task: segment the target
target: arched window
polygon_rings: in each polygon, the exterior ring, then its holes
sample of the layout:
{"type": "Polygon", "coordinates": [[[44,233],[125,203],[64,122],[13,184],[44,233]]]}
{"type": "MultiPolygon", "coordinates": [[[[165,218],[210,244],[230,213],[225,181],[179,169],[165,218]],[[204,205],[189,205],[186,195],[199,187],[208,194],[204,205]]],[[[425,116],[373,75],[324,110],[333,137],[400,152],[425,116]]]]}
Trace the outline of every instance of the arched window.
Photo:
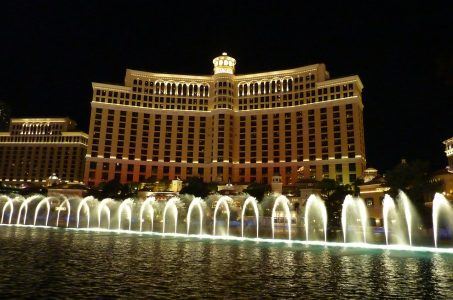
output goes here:
{"type": "Polygon", "coordinates": [[[195,96],[199,96],[198,89],[198,85],[195,85],[194,88],[194,92],[195,96]]]}
{"type": "Polygon", "coordinates": [[[174,83],[172,83],[171,94],[174,95],[176,94],[176,84],[174,83]]]}
{"type": "Polygon", "coordinates": [[[177,88],[177,95],[181,95],[182,88],[181,83],[178,83],[177,88]]]}
{"type": "Polygon", "coordinates": [[[292,91],[293,89],[293,80],[291,77],[288,81],[288,91],[292,91]]]}
{"type": "Polygon", "coordinates": [[[159,94],[160,90],[160,83],[158,82],[156,82],[155,87],[156,87],[155,92],[155,94],[159,94]]]}

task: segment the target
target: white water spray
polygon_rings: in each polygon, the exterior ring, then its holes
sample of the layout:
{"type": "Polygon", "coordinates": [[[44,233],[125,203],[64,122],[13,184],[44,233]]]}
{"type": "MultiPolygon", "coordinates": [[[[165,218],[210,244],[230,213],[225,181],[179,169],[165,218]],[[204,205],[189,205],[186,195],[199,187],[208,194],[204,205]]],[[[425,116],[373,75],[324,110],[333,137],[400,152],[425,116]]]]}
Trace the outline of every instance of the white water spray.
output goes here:
{"type": "Polygon", "coordinates": [[[57,218],[56,225],[58,228],[60,216],[60,213],[64,206],[65,208],[66,206],[67,212],[66,223],[66,227],[69,227],[69,223],[71,210],[71,206],[69,201],[66,197],[65,200],[58,206],[57,210],[58,210],[57,214],[57,218]]]}
{"type": "Polygon", "coordinates": [[[213,228],[213,235],[216,235],[216,229],[217,217],[217,213],[220,207],[223,206],[227,214],[227,218],[226,235],[229,236],[229,227],[230,215],[230,211],[228,203],[233,201],[232,200],[230,197],[226,196],[221,196],[223,197],[220,197],[216,204],[214,211],[213,228]]]}
{"type": "Polygon", "coordinates": [[[46,206],[47,211],[46,216],[45,226],[48,226],[48,221],[50,213],[50,200],[49,202],[50,197],[46,197],[39,202],[35,210],[34,222],[34,226],[36,226],[37,218],[37,217],[42,206],[43,205],[45,204],[46,206]]]}
{"type": "Polygon", "coordinates": [[[201,198],[197,197],[191,201],[191,202],[188,209],[187,218],[187,236],[189,233],[191,222],[191,216],[193,208],[196,207],[198,208],[200,219],[200,230],[199,234],[202,235],[203,215],[203,211],[202,204],[203,200],[201,198]]]}
{"type": "Polygon", "coordinates": [[[310,224],[311,224],[310,220],[310,216],[313,214],[312,210],[315,210],[315,212],[318,212],[318,216],[320,213],[323,227],[324,235],[324,241],[327,242],[327,212],[325,204],[319,197],[313,194],[307,199],[307,201],[305,207],[304,224],[306,236],[306,241],[309,241],[310,224]]]}
{"type": "Polygon", "coordinates": [[[104,198],[99,204],[97,209],[98,221],[98,228],[101,228],[102,215],[103,213],[106,215],[107,219],[107,228],[110,229],[111,221],[111,214],[110,207],[107,205],[114,202],[114,200],[110,198],[104,198]]]}
{"type": "Polygon", "coordinates": [[[128,198],[129,199],[124,200],[119,207],[118,212],[118,229],[120,230],[122,229],[121,225],[122,221],[123,210],[127,211],[126,212],[126,217],[128,221],[128,230],[131,230],[132,209],[133,202],[132,199],[128,198]]]}
{"type": "Polygon", "coordinates": [[[83,207],[87,220],[87,228],[89,228],[90,224],[90,208],[88,204],[89,201],[93,201],[95,197],[89,196],[82,199],[78,206],[77,213],[77,228],[79,228],[80,220],[80,214],[83,207]]]}
{"type": "Polygon", "coordinates": [[[14,200],[7,196],[2,196],[2,198],[5,198],[7,202],[6,203],[3,207],[2,212],[2,216],[0,224],[3,224],[4,222],[4,215],[7,208],[9,207],[10,210],[9,215],[9,219],[8,224],[11,224],[11,222],[14,210],[14,200]]]}
{"type": "Polygon", "coordinates": [[[272,211],[271,223],[272,229],[272,238],[275,238],[275,224],[276,210],[279,205],[282,205],[284,210],[285,216],[287,222],[288,234],[288,239],[291,240],[291,221],[292,219],[290,210],[289,205],[289,201],[286,196],[281,195],[276,198],[272,211]]]}
{"type": "Polygon", "coordinates": [[[251,204],[254,210],[255,217],[256,221],[256,238],[260,237],[259,236],[259,212],[256,198],[249,196],[245,201],[243,205],[241,217],[241,233],[243,238],[244,236],[244,222],[245,212],[248,205],[251,204]]]}
{"type": "Polygon", "coordinates": [[[178,210],[176,204],[177,203],[179,203],[180,199],[176,197],[172,197],[172,198],[168,200],[165,206],[163,214],[163,228],[162,233],[165,234],[165,226],[167,213],[168,209],[171,209],[174,217],[174,224],[175,228],[174,232],[176,235],[177,229],[178,210]]]}
{"type": "Polygon", "coordinates": [[[140,233],[142,230],[143,222],[145,221],[143,217],[144,212],[148,209],[148,212],[150,216],[151,222],[151,232],[153,231],[154,221],[154,210],[153,206],[155,202],[155,198],[153,197],[148,197],[142,204],[140,210],[139,221],[140,219],[140,233]]]}

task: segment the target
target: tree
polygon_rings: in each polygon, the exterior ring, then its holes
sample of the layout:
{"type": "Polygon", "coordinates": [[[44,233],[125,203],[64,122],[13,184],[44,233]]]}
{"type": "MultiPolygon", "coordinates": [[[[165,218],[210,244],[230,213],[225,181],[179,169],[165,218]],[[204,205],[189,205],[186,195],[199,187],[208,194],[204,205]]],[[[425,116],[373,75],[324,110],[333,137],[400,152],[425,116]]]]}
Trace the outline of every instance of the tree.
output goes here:
{"type": "Polygon", "coordinates": [[[155,188],[157,192],[163,192],[168,191],[169,187],[171,182],[167,176],[165,176],[157,182],[155,188]]]}
{"type": "Polygon", "coordinates": [[[321,196],[325,201],[328,217],[328,227],[341,227],[341,215],[342,205],[345,198],[348,194],[355,194],[354,191],[350,185],[344,185],[332,179],[328,179],[324,178],[318,185],[321,190],[321,196]]]}
{"type": "Polygon", "coordinates": [[[387,184],[390,188],[389,194],[395,198],[401,189],[409,198],[416,209],[425,225],[429,225],[431,218],[431,210],[424,204],[428,201],[431,201],[435,192],[440,192],[442,188],[442,182],[433,182],[430,177],[429,170],[429,163],[425,161],[417,160],[408,163],[404,159],[403,161],[385,174],[387,184]]]}
{"type": "Polygon", "coordinates": [[[190,177],[188,178],[187,178],[186,182],[183,188],[181,189],[180,194],[186,194],[195,195],[193,196],[204,198],[208,196],[210,192],[210,189],[208,184],[203,182],[203,180],[199,177],[190,177]]]}
{"type": "Polygon", "coordinates": [[[253,182],[252,183],[251,182],[245,190],[244,188],[244,192],[249,194],[251,196],[255,197],[259,202],[263,200],[264,195],[271,190],[270,186],[268,184],[253,182]]]}
{"type": "Polygon", "coordinates": [[[120,183],[119,179],[113,179],[113,180],[106,182],[101,182],[94,190],[95,197],[99,199],[107,198],[111,198],[116,199],[122,198],[123,194],[123,185],[120,183]]]}

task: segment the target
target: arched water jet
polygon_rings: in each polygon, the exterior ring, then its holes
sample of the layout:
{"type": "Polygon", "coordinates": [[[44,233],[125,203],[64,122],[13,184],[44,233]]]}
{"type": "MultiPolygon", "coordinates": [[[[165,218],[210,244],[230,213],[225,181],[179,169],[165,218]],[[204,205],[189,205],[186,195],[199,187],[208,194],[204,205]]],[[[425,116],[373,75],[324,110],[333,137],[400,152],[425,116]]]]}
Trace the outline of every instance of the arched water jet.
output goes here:
{"type": "Polygon", "coordinates": [[[144,223],[143,214],[145,212],[146,208],[148,208],[148,212],[150,216],[151,222],[151,232],[153,231],[154,219],[154,210],[153,206],[155,202],[155,198],[153,197],[148,197],[142,204],[140,210],[140,216],[139,214],[140,222],[140,232],[142,231],[143,221],[144,223]]]}
{"type": "Polygon", "coordinates": [[[347,233],[348,211],[352,211],[354,213],[359,217],[363,233],[363,242],[366,243],[367,223],[368,220],[366,207],[362,199],[359,198],[355,199],[350,195],[347,195],[344,200],[342,210],[342,214],[341,218],[342,226],[344,240],[345,244],[347,240],[347,233]]]}
{"type": "Polygon", "coordinates": [[[93,201],[95,197],[89,196],[82,199],[78,206],[77,213],[77,228],[79,228],[80,218],[80,213],[83,207],[87,218],[87,228],[89,228],[90,224],[90,208],[88,204],[88,201],[93,201]]]}
{"type": "Polygon", "coordinates": [[[367,236],[366,238],[367,232],[368,214],[366,206],[363,200],[364,199],[358,198],[357,197],[356,202],[358,206],[360,219],[362,227],[363,237],[364,244],[365,243],[367,243],[367,236]]]}
{"type": "Polygon", "coordinates": [[[244,236],[244,221],[245,213],[247,206],[247,205],[251,204],[254,210],[256,221],[256,238],[260,237],[259,236],[259,212],[257,203],[256,198],[249,196],[245,201],[243,205],[241,217],[241,233],[243,238],[244,236]]]}
{"type": "Polygon", "coordinates": [[[272,229],[272,238],[275,238],[275,218],[276,210],[279,205],[282,205],[284,210],[285,216],[287,222],[288,234],[288,240],[291,240],[291,221],[292,219],[290,210],[289,205],[289,201],[286,196],[281,195],[276,198],[272,211],[271,223],[272,229]]]}
{"type": "Polygon", "coordinates": [[[226,235],[229,236],[229,227],[230,215],[230,211],[228,203],[232,201],[232,198],[231,198],[227,196],[223,196],[219,198],[216,204],[214,211],[213,230],[213,235],[216,235],[216,229],[217,217],[217,213],[221,205],[222,206],[223,206],[227,213],[227,218],[226,235]]]}
{"type": "Polygon", "coordinates": [[[438,193],[436,193],[433,200],[432,215],[433,228],[434,244],[437,249],[438,245],[438,240],[439,220],[439,216],[442,208],[449,216],[449,217],[453,217],[453,211],[448,200],[442,194],[438,193]]]}
{"type": "Polygon", "coordinates": [[[404,214],[406,222],[408,239],[409,239],[409,245],[412,246],[412,217],[410,201],[405,193],[401,191],[399,191],[399,193],[398,197],[402,203],[404,211],[404,214]]]}
{"type": "Polygon", "coordinates": [[[98,206],[97,210],[98,220],[98,228],[101,228],[102,214],[103,212],[107,217],[107,229],[110,229],[110,225],[111,215],[110,209],[108,205],[110,203],[114,201],[114,200],[110,198],[106,198],[102,200],[98,206]]]}
{"type": "Polygon", "coordinates": [[[2,212],[2,216],[0,225],[4,223],[4,215],[7,208],[9,207],[10,210],[9,215],[9,219],[8,224],[11,224],[12,217],[14,212],[14,200],[7,196],[2,196],[0,197],[6,199],[6,202],[3,207],[2,212]]]}
{"type": "Polygon", "coordinates": [[[37,218],[42,205],[45,204],[46,206],[47,211],[45,225],[46,226],[48,225],[48,221],[50,213],[50,200],[49,202],[50,197],[45,197],[47,198],[42,199],[38,204],[35,210],[34,223],[33,225],[36,226],[37,218]]]}
{"type": "Polygon", "coordinates": [[[321,213],[321,217],[323,226],[324,234],[324,241],[327,242],[327,212],[325,204],[320,198],[313,194],[307,199],[307,201],[305,207],[304,224],[306,236],[306,241],[309,241],[309,234],[310,220],[311,210],[314,209],[321,213]]]}
{"type": "Polygon", "coordinates": [[[179,203],[179,198],[175,197],[171,197],[167,202],[164,209],[163,216],[163,226],[162,233],[165,234],[165,227],[167,212],[169,208],[171,208],[173,213],[174,218],[175,232],[174,231],[175,235],[177,232],[177,228],[178,210],[176,204],[177,203],[179,203]]]}
{"type": "Polygon", "coordinates": [[[191,221],[191,217],[192,211],[194,207],[197,207],[199,212],[200,218],[200,233],[198,234],[202,235],[203,231],[202,232],[203,222],[203,211],[202,204],[203,200],[201,198],[197,197],[195,197],[191,202],[188,209],[187,218],[187,234],[189,234],[190,227],[191,221]]]}
{"type": "Polygon", "coordinates": [[[394,201],[388,194],[385,194],[383,201],[383,216],[384,230],[386,242],[387,246],[389,243],[389,218],[391,211],[395,212],[396,209],[394,201]]]}
{"type": "Polygon", "coordinates": [[[129,223],[128,229],[131,230],[132,209],[133,202],[132,199],[128,198],[129,199],[124,200],[119,207],[118,212],[118,229],[121,230],[122,228],[121,229],[122,216],[123,210],[126,210],[127,218],[127,219],[129,223]]]}
{"type": "Polygon", "coordinates": [[[23,223],[21,224],[26,225],[26,220],[28,211],[28,207],[29,203],[33,202],[33,201],[38,199],[42,197],[41,195],[33,195],[24,200],[21,205],[19,209],[19,211],[17,221],[17,225],[20,225],[20,221],[22,216],[22,212],[24,211],[23,223]]]}
{"type": "Polygon", "coordinates": [[[60,213],[64,206],[66,206],[67,210],[68,210],[67,214],[66,223],[66,227],[70,226],[69,225],[70,215],[71,210],[71,206],[69,200],[70,199],[65,198],[65,200],[58,206],[57,211],[57,219],[56,224],[57,228],[59,224],[60,213]]]}

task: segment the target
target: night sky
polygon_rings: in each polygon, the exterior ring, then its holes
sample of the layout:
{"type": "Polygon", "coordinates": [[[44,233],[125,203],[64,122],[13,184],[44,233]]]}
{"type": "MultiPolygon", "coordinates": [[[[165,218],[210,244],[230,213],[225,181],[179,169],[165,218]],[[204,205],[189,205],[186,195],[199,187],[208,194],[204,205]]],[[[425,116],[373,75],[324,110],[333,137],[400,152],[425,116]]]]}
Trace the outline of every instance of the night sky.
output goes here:
{"type": "Polygon", "coordinates": [[[297,4],[264,1],[246,2],[224,1],[210,4],[184,1],[125,1],[121,3],[110,1],[10,1],[2,4],[0,12],[0,75],[0,100],[10,104],[13,117],[44,117],[67,116],[77,121],[81,130],[88,130],[91,95],[91,82],[123,84],[126,68],[167,73],[194,74],[212,74],[212,59],[225,50],[237,60],[236,74],[286,69],[317,63],[325,63],[332,78],[358,74],[365,86],[363,93],[366,147],[368,166],[384,171],[398,163],[401,158],[430,160],[433,170],[445,167],[446,161],[442,141],[453,136],[453,30],[451,13],[446,2],[435,7],[413,3],[398,6],[396,2],[383,7],[381,0],[368,4],[343,1],[335,6],[323,1],[315,5],[298,0],[297,4]]]}

